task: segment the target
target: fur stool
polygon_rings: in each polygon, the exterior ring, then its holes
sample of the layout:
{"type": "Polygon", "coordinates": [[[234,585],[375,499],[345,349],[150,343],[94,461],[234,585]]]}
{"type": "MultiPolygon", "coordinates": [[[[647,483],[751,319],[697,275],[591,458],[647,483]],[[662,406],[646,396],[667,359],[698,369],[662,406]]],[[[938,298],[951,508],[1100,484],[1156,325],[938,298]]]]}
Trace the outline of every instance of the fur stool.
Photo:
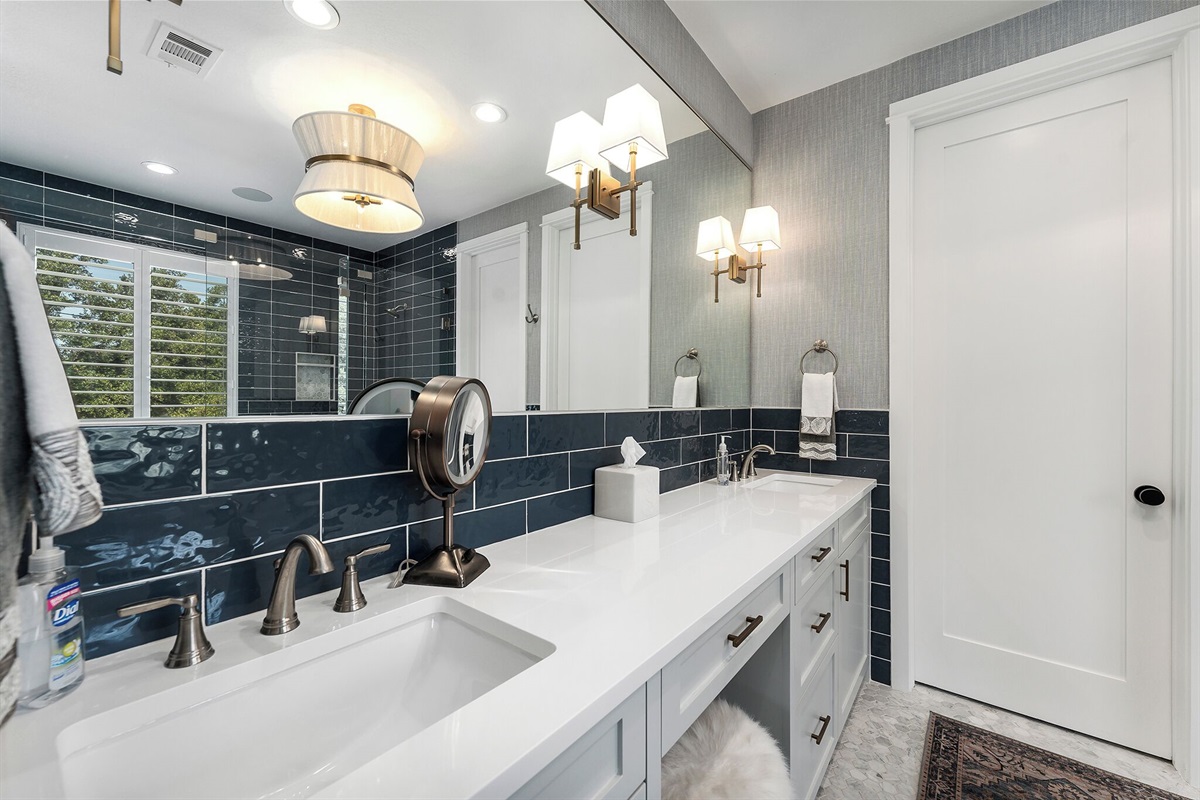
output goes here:
{"type": "Polygon", "coordinates": [[[785,760],[775,740],[765,729],[737,707],[719,699],[710,705],[662,759],[662,784],[663,800],[739,800],[745,798],[760,800],[790,800],[792,791],[785,760]]]}

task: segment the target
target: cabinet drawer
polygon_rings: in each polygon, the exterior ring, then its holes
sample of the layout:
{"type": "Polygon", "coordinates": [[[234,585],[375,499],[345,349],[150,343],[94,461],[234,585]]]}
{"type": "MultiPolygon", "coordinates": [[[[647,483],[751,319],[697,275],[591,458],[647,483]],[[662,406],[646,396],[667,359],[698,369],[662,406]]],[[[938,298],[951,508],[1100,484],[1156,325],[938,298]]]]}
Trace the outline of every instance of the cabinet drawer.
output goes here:
{"type": "Polygon", "coordinates": [[[806,800],[815,797],[832,754],[838,733],[835,715],[834,659],[836,654],[831,650],[820,662],[807,691],[802,693],[792,715],[791,728],[791,775],[795,798],[806,800]]]}
{"type": "Polygon", "coordinates": [[[835,572],[831,570],[824,573],[818,585],[800,601],[793,616],[792,629],[793,677],[798,691],[803,692],[813,680],[819,660],[836,639],[840,609],[837,604],[835,572]]]}
{"type": "Polygon", "coordinates": [[[666,753],[785,618],[791,604],[790,570],[784,569],[777,573],[667,665],[662,672],[662,753],[666,753]],[[730,637],[738,637],[737,645],[730,637]]]}
{"type": "Polygon", "coordinates": [[[838,552],[842,552],[858,534],[863,529],[864,523],[869,527],[870,513],[870,494],[860,501],[843,515],[837,522],[838,536],[838,552]]]}
{"type": "Polygon", "coordinates": [[[643,686],[518,791],[512,797],[545,800],[557,800],[561,798],[586,798],[590,800],[629,800],[634,797],[646,778],[646,690],[643,686]]]}
{"type": "Polygon", "coordinates": [[[824,574],[836,560],[835,545],[835,525],[822,532],[804,551],[795,557],[795,596],[798,601],[819,576],[824,574]]]}

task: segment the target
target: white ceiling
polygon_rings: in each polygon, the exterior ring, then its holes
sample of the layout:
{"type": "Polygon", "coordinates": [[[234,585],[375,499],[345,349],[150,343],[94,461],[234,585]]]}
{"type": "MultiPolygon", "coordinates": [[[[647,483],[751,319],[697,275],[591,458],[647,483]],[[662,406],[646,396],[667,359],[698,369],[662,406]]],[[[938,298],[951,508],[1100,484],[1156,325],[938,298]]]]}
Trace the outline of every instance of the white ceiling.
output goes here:
{"type": "Polygon", "coordinates": [[[426,149],[426,161],[415,181],[428,230],[555,185],[544,173],[553,122],[582,109],[600,120],[606,97],[639,81],[661,101],[668,142],[702,131],[703,125],[581,0],[473,0],[469,2],[334,0],[342,21],[333,31],[318,31],[293,20],[280,0],[186,0],[181,7],[163,0],[122,4],[124,75],[106,72],[107,3],[98,0],[0,0],[0,160],[372,250],[412,237],[354,233],[313,221],[293,209],[292,196],[303,175],[303,158],[291,132],[291,122],[301,114],[361,103],[374,107],[380,118],[412,133],[426,149]],[[224,51],[205,79],[149,59],[145,53],[161,20],[224,51]],[[471,105],[487,99],[508,109],[508,121],[498,125],[481,124],[468,113],[471,105]],[[251,186],[275,197],[267,204],[234,197],[233,187],[251,186]],[[175,176],[157,176],[139,166],[148,159],[178,167],[175,176]]]}
{"type": "Polygon", "coordinates": [[[752,114],[768,108],[1048,4],[1048,0],[667,0],[668,4],[752,114]]]}

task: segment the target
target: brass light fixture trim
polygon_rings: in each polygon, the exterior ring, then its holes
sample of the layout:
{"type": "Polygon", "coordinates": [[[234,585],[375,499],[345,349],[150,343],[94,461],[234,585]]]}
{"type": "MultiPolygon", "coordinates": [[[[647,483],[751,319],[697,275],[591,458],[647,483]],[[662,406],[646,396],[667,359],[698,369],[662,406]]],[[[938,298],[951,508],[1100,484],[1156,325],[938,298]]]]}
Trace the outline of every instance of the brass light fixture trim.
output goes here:
{"type": "Polygon", "coordinates": [[[417,398],[410,421],[409,458],[426,492],[443,503],[443,543],[404,574],[403,583],[463,589],[490,566],[485,556],[454,542],[454,503],[457,492],[471,484],[478,476],[485,461],[490,441],[492,406],[485,386],[478,379],[450,376],[439,376],[430,380],[417,398]]]}
{"type": "MultiPolygon", "coordinates": [[[[108,7],[108,53],[106,63],[107,70],[120,76],[123,72],[123,63],[121,57],[121,15],[120,10],[121,0],[109,0],[108,7]]],[[[176,5],[181,5],[183,0],[169,0],[176,5]]]]}

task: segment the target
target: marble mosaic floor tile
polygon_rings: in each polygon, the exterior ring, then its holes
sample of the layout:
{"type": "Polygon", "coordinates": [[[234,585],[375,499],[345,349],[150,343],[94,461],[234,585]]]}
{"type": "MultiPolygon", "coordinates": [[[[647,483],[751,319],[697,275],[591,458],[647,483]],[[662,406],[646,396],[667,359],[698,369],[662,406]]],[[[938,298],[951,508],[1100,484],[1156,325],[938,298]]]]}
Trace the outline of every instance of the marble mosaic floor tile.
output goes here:
{"type": "Polygon", "coordinates": [[[867,681],[859,695],[842,734],[818,796],[818,800],[909,800],[915,797],[919,777],[924,738],[930,710],[950,717],[1195,800],[1200,800],[1200,790],[1188,786],[1169,762],[919,684],[912,692],[901,692],[867,681]]]}

